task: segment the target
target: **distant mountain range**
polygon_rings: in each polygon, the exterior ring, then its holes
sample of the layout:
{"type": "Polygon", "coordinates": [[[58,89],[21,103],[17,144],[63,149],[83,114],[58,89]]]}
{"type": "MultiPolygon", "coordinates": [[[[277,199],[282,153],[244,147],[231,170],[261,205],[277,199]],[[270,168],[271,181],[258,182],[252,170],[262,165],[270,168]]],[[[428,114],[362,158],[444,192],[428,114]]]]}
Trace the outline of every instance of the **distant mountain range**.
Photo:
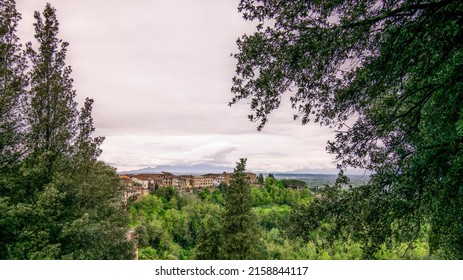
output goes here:
{"type": "MultiPolygon", "coordinates": [[[[156,173],[167,172],[175,174],[187,174],[196,175],[201,174],[214,173],[233,172],[233,168],[229,167],[217,166],[205,164],[189,165],[163,165],[155,167],[148,167],[135,170],[117,172],[120,174],[143,174],[156,173]]],[[[332,174],[337,175],[339,170],[333,169],[298,169],[300,170],[286,171],[288,172],[270,171],[255,171],[249,170],[252,172],[257,173],[269,174],[267,173],[280,174],[332,174]]],[[[363,175],[365,171],[361,170],[349,170],[345,174],[354,175],[363,175]]]]}
{"type": "Polygon", "coordinates": [[[150,167],[127,171],[117,172],[120,174],[143,174],[156,173],[167,172],[175,174],[199,174],[214,173],[233,172],[233,168],[215,166],[211,165],[203,164],[196,164],[198,165],[185,166],[181,166],[163,165],[155,167],[150,167]]]}

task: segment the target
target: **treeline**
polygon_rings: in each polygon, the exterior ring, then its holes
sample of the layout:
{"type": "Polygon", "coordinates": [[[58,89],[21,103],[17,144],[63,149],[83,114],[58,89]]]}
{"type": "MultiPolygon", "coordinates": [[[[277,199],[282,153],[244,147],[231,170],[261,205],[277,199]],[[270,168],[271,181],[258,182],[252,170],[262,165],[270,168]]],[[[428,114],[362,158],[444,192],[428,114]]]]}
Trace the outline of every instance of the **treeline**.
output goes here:
{"type": "MultiPolygon", "coordinates": [[[[134,235],[138,245],[140,259],[320,259],[363,259],[367,258],[386,259],[435,259],[441,257],[437,254],[429,254],[429,229],[424,228],[415,242],[410,243],[399,240],[383,243],[373,256],[368,255],[367,245],[351,239],[344,239],[333,234],[337,221],[328,221],[321,218],[321,213],[313,211],[334,192],[341,192],[339,186],[327,186],[322,192],[314,193],[307,188],[297,190],[286,187],[283,182],[272,177],[266,177],[260,187],[249,185],[246,181],[233,179],[229,186],[222,184],[213,191],[206,189],[194,194],[178,192],[175,188],[169,187],[161,188],[133,203],[130,207],[130,225],[134,230],[134,235]],[[314,214],[312,219],[302,220],[309,211],[314,214]],[[306,231],[307,224],[312,225],[312,230],[306,231]]],[[[240,173],[246,162],[239,162],[234,174],[240,173]]]]}
{"type": "Polygon", "coordinates": [[[35,43],[21,44],[15,32],[21,16],[16,10],[14,1],[2,0],[0,6],[0,234],[0,259],[130,259],[134,257],[134,246],[126,237],[128,215],[123,201],[121,184],[114,169],[97,160],[101,152],[99,147],[104,138],[91,136],[95,129],[91,115],[93,100],[87,98],[80,111],[75,99],[71,67],[65,63],[68,43],[58,38],[59,26],[55,9],[48,3],[42,13],[34,12],[35,43]]]}

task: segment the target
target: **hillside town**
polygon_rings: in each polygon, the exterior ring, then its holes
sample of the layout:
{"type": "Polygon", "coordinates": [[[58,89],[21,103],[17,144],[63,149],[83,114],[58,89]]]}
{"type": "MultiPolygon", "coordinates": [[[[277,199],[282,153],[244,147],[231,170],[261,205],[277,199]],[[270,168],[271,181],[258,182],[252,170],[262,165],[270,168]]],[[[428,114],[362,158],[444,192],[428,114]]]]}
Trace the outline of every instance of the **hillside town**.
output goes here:
{"type": "MultiPolygon", "coordinates": [[[[122,180],[126,187],[124,195],[125,199],[134,198],[138,198],[148,194],[150,191],[155,190],[161,187],[175,187],[181,192],[193,192],[207,188],[209,189],[213,189],[223,183],[229,184],[232,173],[210,173],[199,176],[187,175],[177,175],[167,172],[160,172],[162,173],[148,174],[129,174],[119,175],[120,179],[122,180]]],[[[246,172],[248,179],[251,184],[256,184],[257,180],[257,175],[250,172],[246,172]]]]}

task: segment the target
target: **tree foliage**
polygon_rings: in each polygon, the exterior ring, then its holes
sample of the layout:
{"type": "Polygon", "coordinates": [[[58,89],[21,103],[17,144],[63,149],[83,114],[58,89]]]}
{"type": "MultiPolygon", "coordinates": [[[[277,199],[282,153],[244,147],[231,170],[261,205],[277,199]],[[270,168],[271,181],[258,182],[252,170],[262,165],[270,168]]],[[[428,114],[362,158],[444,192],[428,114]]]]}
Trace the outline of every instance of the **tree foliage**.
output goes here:
{"type": "Polygon", "coordinates": [[[198,232],[198,239],[195,258],[199,260],[217,260],[221,259],[224,253],[222,252],[224,243],[223,236],[223,221],[221,220],[221,216],[217,216],[207,215],[202,220],[198,232]]]}
{"type": "Polygon", "coordinates": [[[237,66],[232,89],[234,96],[230,104],[249,98],[252,114],[248,117],[253,121],[260,121],[258,129],[262,129],[268,120],[268,115],[280,105],[283,94],[289,92],[291,104],[297,112],[294,116],[305,124],[311,120],[337,129],[335,141],[328,143],[327,150],[337,156],[340,168],[351,166],[371,170],[373,174],[368,185],[357,189],[348,194],[337,194],[346,207],[338,213],[344,213],[345,225],[362,229],[358,234],[349,229],[353,236],[362,238],[371,250],[370,256],[380,248],[380,244],[393,236],[412,241],[418,237],[423,224],[429,222],[431,226],[431,250],[444,250],[449,258],[463,258],[463,222],[461,182],[463,175],[463,138],[461,133],[463,110],[463,76],[460,70],[463,65],[463,2],[455,0],[398,0],[310,1],[242,0],[238,8],[246,20],[257,21],[257,31],[251,35],[245,35],[237,41],[239,52],[235,55],[237,66]]]}
{"type": "Polygon", "coordinates": [[[19,39],[16,35],[16,29],[21,16],[16,10],[14,1],[2,1],[0,8],[0,107],[0,174],[4,173],[16,163],[24,151],[23,142],[23,134],[24,130],[23,115],[21,111],[21,105],[24,101],[25,89],[28,81],[25,72],[27,66],[24,54],[21,49],[21,45],[19,39]]]}
{"type": "MultiPolygon", "coordinates": [[[[293,194],[294,198],[289,205],[279,196],[285,196],[284,192],[275,192],[276,188],[282,186],[280,180],[272,179],[266,180],[270,187],[250,187],[253,204],[251,216],[255,221],[259,234],[260,244],[256,249],[266,253],[253,258],[259,258],[285,260],[298,259],[304,260],[311,259],[365,259],[365,246],[360,242],[335,236],[334,230],[339,227],[339,221],[335,215],[321,219],[319,213],[326,211],[333,213],[331,209],[339,202],[337,186],[325,187],[322,195],[331,201],[327,204],[321,204],[309,189],[296,190],[281,188],[293,194]],[[313,226],[307,231],[303,229],[311,226],[313,221],[318,222],[318,226],[313,226]],[[307,215],[311,208],[313,215],[307,215]]],[[[176,196],[165,196],[169,191],[159,192],[141,197],[130,206],[131,226],[134,230],[138,245],[140,259],[228,259],[224,231],[225,205],[215,198],[223,192],[217,188],[214,192],[180,193],[176,196]],[[172,203],[178,199],[182,200],[181,204],[172,203]]],[[[439,254],[429,254],[429,224],[426,224],[420,233],[417,241],[411,243],[396,239],[381,244],[374,257],[380,259],[434,259],[443,257],[439,254]]],[[[317,198],[322,193],[317,193],[317,198]]]]}
{"type": "Polygon", "coordinates": [[[58,39],[59,27],[55,9],[48,3],[42,13],[35,12],[35,37],[38,43],[37,50],[28,42],[25,52],[31,64],[28,72],[15,32],[15,28],[20,17],[14,8],[14,1],[1,1],[2,58],[1,85],[2,119],[0,185],[0,232],[2,237],[0,243],[0,259],[130,259],[134,257],[134,245],[126,238],[128,218],[122,195],[121,182],[114,169],[97,160],[101,152],[99,147],[103,139],[91,136],[95,129],[91,115],[93,100],[87,99],[80,113],[77,109],[71,75],[71,68],[65,64],[67,43],[58,39]],[[27,81],[31,82],[27,91],[25,87],[27,81]]]}
{"type": "Polygon", "coordinates": [[[259,232],[254,215],[252,211],[252,199],[249,182],[245,171],[246,159],[240,159],[231,177],[225,201],[225,207],[223,231],[224,239],[224,258],[229,259],[239,259],[237,260],[263,258],[263,253],[259,247],[261,243],[259,238],[259,232]]]}
{"type": "Polygon", "coordinates": [[[75,139],[77,131],[76,125],[78,117],[77,104],[75,100],[76,94],[73,89],[70,66],[66,66],[65,61],[68,43],[58,39],[59,25],[54,8],[47,4],[42,14],[37,11],[34,14],[35,37],[39,45],[37,51],[30,42],[26,46],[27,54],[32,64],[29,74],[31,90],[29,92],[30,105],[28,109],[26,118],[29,129],[27,137],[27,145],[30,152],[28,162],[32,165],[42,165],[44,169],[44,183],[49,182],[58,165],[55,164],[60,157],[69,157],[72,153],[72,144],[75,139]]]}

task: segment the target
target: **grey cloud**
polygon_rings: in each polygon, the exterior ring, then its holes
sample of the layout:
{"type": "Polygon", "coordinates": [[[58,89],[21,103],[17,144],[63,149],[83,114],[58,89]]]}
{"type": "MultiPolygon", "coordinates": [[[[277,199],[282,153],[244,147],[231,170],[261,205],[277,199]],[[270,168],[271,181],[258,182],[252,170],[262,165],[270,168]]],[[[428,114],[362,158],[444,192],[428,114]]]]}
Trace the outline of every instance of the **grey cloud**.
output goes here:
{"type": "Polygon", "coordinates": [[[95,100],[93,115],[98,135],[106,136],[102,158],[123,170],[136,166],[185,163],[212,163],[233,165],[241,157],[248,157],[249,168],[258,169],[267,168],[272,170],[333,165],[331,156],[325,153],[326,140],[332,138],[332,132],[317,125],[302,126],[291,119],[294,112],[286,99],[280,110],[275,111],[263,132],[256,132],[257,123],[248,122],[249,106],[245,101],[228,108],[227,104],[231,98],[230,88],[236,62],[228,55],[236,51],[235,40],[244,33],[252,31],[254,24],[245,22],[237,11],[237,1],[200,0],[196,1],[144,0],[136,1],[114,0],[39,0],[35,1],[17,0],[17,7],[23,16],[19,34],[23,42],[33,41],[33,10],[42,10],[47,1],[56,7],[60,26],[60,37],[69,42],[67,62],[73,69],[74,85],[81,103],[87,95],[95,100]]]}

